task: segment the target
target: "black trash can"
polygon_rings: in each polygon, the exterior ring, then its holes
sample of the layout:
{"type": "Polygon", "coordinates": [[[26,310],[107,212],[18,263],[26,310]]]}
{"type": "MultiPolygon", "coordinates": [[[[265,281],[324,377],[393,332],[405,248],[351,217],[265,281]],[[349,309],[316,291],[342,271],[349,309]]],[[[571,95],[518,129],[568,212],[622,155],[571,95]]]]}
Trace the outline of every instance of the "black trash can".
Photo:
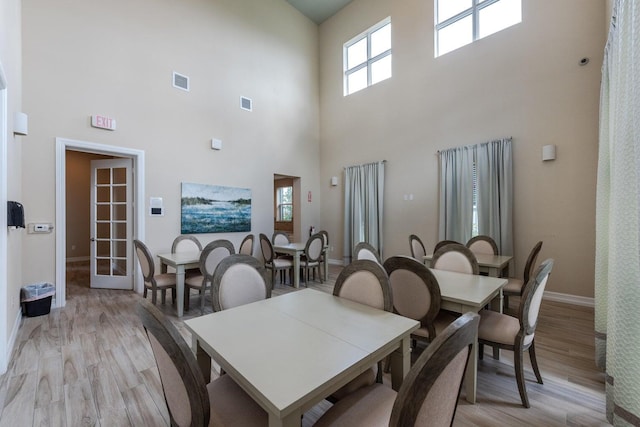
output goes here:
{"type": "Polygon", "coordinates": [[[55,285],[48,283],[38,283],[21,287],[21,301],[23,314],[29,317],[33,317],[48,314],[50,313],[52,298],[55,294],[55,285]]]}

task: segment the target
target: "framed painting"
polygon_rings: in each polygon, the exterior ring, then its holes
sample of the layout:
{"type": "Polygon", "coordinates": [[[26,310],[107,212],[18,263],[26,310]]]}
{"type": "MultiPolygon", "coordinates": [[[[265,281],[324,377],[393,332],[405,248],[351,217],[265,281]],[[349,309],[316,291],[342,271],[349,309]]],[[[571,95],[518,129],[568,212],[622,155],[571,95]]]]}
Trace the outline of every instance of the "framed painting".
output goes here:
{"type": "Polygon", "coordinates": [[[181,183],[181,234],[246,232],[251,230],[251,189],[212,185],[188,183],[181,183]]]}

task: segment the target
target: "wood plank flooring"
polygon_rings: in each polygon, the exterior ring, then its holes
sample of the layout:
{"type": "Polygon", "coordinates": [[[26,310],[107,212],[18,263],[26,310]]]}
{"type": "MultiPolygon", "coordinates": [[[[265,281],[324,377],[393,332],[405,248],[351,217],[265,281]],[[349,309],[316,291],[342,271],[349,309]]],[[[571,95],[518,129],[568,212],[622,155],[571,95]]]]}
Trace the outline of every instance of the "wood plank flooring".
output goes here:
{"type": "MultiPolygon", "coordinates": [[[[67,275],[67,307],[53,310],[49,315],[23,319],[8,371],[0,377],[0,426],[168,426],[169,419],[156,366],[146,337],[134,312],[135,303],[142,297],[132,292],[88,289],[88,270],[82,265],[70,265],[67,275]]],[[[531,406],[528,410],[521,406],[513,370],[512,353],[503,351],[500,361],[492,360],[489,347],[484,359],[479,364],[477,405],[469,404],[461,397],[454,425],[463,426],[529,425],[534,426],[606,426],[604,396],[604,374],[595,368],[594,355],[593,309],[544,301],[536,337],[538,360],[544,381],[543,386],[536,383],[526,354],[525,373],[531,406]]],[[[199,315],[198,297],[194,292],[191,299],[191,309],[183,319],[178,319],[171,304],[159,305],[190,343],[190,334],[183,325],[182,320],[199,315]]],[[[310,426],[331,404],[323,402],[305,414],[302,426],[310,426]]],[[[311,287],[330,293],[341,267],[331,266],[329,281],[322,284],[312,281],[311,287]]],[[[273,293],[273,297],[296,290],[279,283],[273,293]]],[[[512,312],[518,303],[517,298],[511,298],[512,312]]],[[[211,312],[209,301],[207,312],[211,312]]]]}

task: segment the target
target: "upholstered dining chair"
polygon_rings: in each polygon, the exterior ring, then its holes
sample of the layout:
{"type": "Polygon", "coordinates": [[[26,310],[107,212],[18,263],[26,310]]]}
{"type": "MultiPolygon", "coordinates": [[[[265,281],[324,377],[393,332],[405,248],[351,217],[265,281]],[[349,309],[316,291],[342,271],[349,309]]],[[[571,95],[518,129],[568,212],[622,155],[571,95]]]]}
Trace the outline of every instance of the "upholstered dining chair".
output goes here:
{"type": "Polygon", "coordinates": [[[423,263],[424,263],[424,257],[426,254],[425,246],[419,237],[412,233],[409,237],[410,248],[411,252],[411,256],[415,259],[423,263]]]}
{"type": "MultiPolygon", "coordinates": [[[[342,269],[335,282],[333,295],[383,310],[391,312],[393,308],[393,300],[388,276],[382,265],[375,261],[367,259],[363,259],[354,261],[342,269]]],[[[375,366],[367,370],[333,394],[329,400],[338,400],[360,388],[374,383],[382,381],[382,365],[381,360],[378,364],[376,373],[375,366]]]]}
{"type": "Polygon", "coordinates": [[[438,242],[437,242],[435,246],[434,245],[433,253],[437,252],[441,247],[446,245],[449,244],[459,244],[461,243],[453,240],[442,240],[438,242]]]}
{"type": "Polygon", "coordinates": [[[528,283],[530,277],[535,267],[536,261],[541,250],[543,242],[539,240],[534,246],[529,254],[525,265],[522,279],[511,277],[507,278],[508,282],[503,289],[503,299],[504,309],[509,309],[509,296],[522,296],[524,284],[528,283]]]}
{"type": "Polygon", "coordinates": [[[144,289],[143,296],[147,298],[147,291],[151,289],[152,297],[152,303],[156,305],[157,297],[157,292],[161,291],[161,298],[163,305],[166,301],[166,292],[169,288],[172,292],[172,300],[175,305],[176,298],[176,273],[167,273],[155,274],[155,267],[153,257],[149,249],[142,241],[135,239],[133,242],[143,277],[144,283],[144,289]]]}
{"type": "Polygon", "coordinates": [[[353,260],[363,260],[363,259],[374,261],[381,265],[382,265],[382,261],[379,253],[377,249],[370,244],[366,242],[359,242],[354,248],[353,260]]]}
{"type": "Polygon", "coordinates": [[[482,360],[484,345],[488,345],[497,348],[514,351],[515,375],[522,403],[524,407],[530,408],[524,377],[523,358],[524,351],[528,349],[532,367],[538,383],[542,385],[543,381],[539,371],[535,354],[535,331],[543,294],[554,263],[553,259],[547,259],[539,266],[534,275],[525,286],[522,297],[517,318],[494,311],[486,310],[480,310],[480,323],[478,331],[479,355],[482,360]]]}
{"type": "MultiPolygon", "coordinates": [[[[178,235],[174,240],[172,244],[171,253],[186,252],[202,252],[202,246],[199,240],[195,236],[191,235],[178,235]]],[[[197,268],[184,270],[187,277],[200,274],[199,268],[197,268]]]]}
{"type": "Polygon", "coordinates": [[[268,426],[268,414],[235,383],[229,375],[223,375],[210,383],[206,384],[195,357],[176,327],[154,306],[143,300],[137,304],[136,311],[146,332],[159,372],[164,396],[172,426],[230,426],[234,425],[251,426],[268,426]]]}
{"type": "Polygon", "coordinates": [[[275,288],[275,281],[276,271],[291,271],[293,268],[293,262],[291,258],[276,258],[272,243],[266,235],[261,232],[259,236],[261,250],[264,260],[264,265],[266,269],[271,270],[271,288],[275,288]]]}
{"type": "Polygon", "coordinates": [[[239,247],[238,252],[239,254],[243,254],[253,256],[254,239],[254,235],[252,234],[248,234],[242,241],[239,247]]]}
{"type": "Polygon", "coordinates": [[[478,275],[479,273],[479,268],[477,260],[473,252],[462,244],[456,243],[451,243],[441,246],[434,254],[431,261],[431,268],[478,275]]]}
{"type": "Polygon", "coordinates": [[[470,249],[474,253],[478,253],[494,255],[498,255],[499,251],[498,247],[494,239],[489,236],[485,235],[479,235],[473,237],[466,243],[466,247],[470,249]]]}
{"type": "Polygon", "coordinates": [[[321,270],[320,268],[322,255],[324,250],[324,239],[321,233],[316,233],[307,240],[303,257],[301,259],[301,267],[304,271],[304,276],[305,286],[308,286],[309,276],[310,270],[317,270],[321,283],[323,283],[321,270]]]}
{"type": "Polygon", "coordinates": [[[324,413],[314,425],[316,427],[357,427],[386,426],[393,427],[416,426],[449,426],[453,425],[463,378],[478,328],[478,315],[474,313],[466,313],[451,324],[425,349],[408,373],[397,393],[389,387],[381,384],[374,384],[359,390],[340,400],[324,413]]]}
{"type": "Polygon", "coordinates": [[[219,239],[211,242],[206,245],[201,252],[199,265],[200,275],[191,277],[185,279],[185,309],[189,311],[189,300],[190,290],[194,289],[198,291],[200,296],[200,308],[202,315],[204,312],[205,294],[212,282],[212,276],[217,266],[221,260],[230,255],[235,254],[235,249],[231,241],[224,239],[219,239]]]}
{"type": "Polygon", "coordinates": [[[273,245],[286,245],[290,243],[290,241],[289,237],[286,232],[280,231],[275,231],[272,236],[272,240],[273,245]]]}
{"type": "Polygon", "coordinates": [[[235,254],[228,256],[221,260],[214,272],[212,278],[212,300],[214,313],[215,312],[269,298],[271,297],[271,287],[267,285],[265,278],[266,269],[262,263],[252,256],[244,254],[235,254]]]}
{"type": "MultiPolygon", "coordinates": [[[[323,236],[323,250],[320,262],[321,262],[322,265],[326,267],[326,263],[328,262],[328,253],[327,253],[329,246],[329,235],[327,231],[326,230],[322,230],[318,232],[323,236]]],[[[324,280],[328,280],[327,276],[324,280]]]]}

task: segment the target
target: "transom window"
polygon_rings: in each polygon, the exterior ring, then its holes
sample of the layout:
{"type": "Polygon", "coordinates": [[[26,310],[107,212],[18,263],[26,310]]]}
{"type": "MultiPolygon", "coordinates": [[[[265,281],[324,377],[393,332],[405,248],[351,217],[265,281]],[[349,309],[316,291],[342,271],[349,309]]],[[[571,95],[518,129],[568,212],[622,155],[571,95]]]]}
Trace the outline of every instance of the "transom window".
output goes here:
{"type": "Polygon", "coordinates": [[[344,44],[344,96],[348,95],[392,77],[391,31],[391,19],[389,17],[344,44]]]}
{"type": "Polygon", "coordinates": [[[435,56],[438,57],[477,40],[497,32],[521,22],[522,17],[521,8],[521,0],[435,0],[435,56]]]}

